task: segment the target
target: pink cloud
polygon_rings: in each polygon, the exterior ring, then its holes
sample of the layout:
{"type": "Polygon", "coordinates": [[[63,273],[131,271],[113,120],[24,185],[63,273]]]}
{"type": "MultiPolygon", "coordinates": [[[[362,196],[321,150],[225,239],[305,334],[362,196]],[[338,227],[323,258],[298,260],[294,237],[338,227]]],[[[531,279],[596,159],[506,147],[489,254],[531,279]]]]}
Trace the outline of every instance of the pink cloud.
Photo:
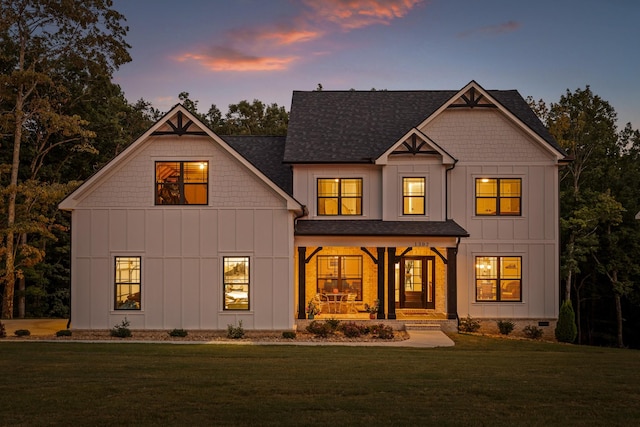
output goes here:
{"type": "Polygon", "coordinates": [[[477,34],[487,34],[492,35],[505,33],[512,32],[517,30],[522,26],[519,22],[511,20],[500,24],[489,26],[484,27],[473,30],[466,31],[458,34],[458,38],[463,38],[471,36],[477,34]]]}
{"type": "Polygon", "coordinates": [[[221,47],[214,47],[209,54],[197,53],[187,53],[177,58],[178,61],[195,61],[199,63],[203,66],[213,71],[274,71],[287,69],[290,64],[297,58],[294,56],[286,56],[282,57],[272,56],[256,56],[244,54],[231,48],[221,47]]]}
{"type": "Polygon", "coordinates": [[[377,24],[387,24],[394,19],[404,17],[412,9],[417,5],[424,2],[424,0],[325,0],[321,1],[311,0],[304,0],[304,4],[313,10],[312,11],[315,20],[323,20],[331,22],[338,25],[344,29],[349,30],[355,29],[377,24]]]}

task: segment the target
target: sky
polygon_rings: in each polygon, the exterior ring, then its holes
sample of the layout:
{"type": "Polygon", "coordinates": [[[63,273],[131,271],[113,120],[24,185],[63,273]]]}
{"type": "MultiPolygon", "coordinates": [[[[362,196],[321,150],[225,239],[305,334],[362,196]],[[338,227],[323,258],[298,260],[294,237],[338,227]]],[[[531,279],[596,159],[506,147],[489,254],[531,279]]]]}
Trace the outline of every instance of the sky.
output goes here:
{"type": "Polygon", "coordinates": [[[589,86],[594,93],[610,103],[617,113],[619,129],[630,121],[634,129],[640,128],[640,1],[634,0],[181,0],[114,0],[114,8],[126,17],[132,62],[121,66],[114,77],[131,103],[143,98],[164,113],[178,102],[178,94],[187,91],[204,114],[213,103],[225,114],[230,104],[257,99],[266,104],[275,103],[289,111],[293,90],[313,91],[320,83],[324,90],[459,90],[473,79],[485,89],[518,90],[523,97],[531,96],[549,103],[559,101],[562,95],[589,86]]]}

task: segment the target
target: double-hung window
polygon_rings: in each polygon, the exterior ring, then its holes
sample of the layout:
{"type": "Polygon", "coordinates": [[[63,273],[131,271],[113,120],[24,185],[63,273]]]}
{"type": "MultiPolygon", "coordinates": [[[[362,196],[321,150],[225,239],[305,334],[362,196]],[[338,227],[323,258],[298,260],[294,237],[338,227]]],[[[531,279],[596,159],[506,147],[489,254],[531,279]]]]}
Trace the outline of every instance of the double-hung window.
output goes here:
{"type": "Polygon", "coordinates": [[[249,292],[250,290],[250,260],[248,256],[233,256],[229,257],[223,257],[223,286],[224,310],[250,310],[249,292]]]}
{"type": "Polygon", "coordinates": [[[318,204],[317,211],[319,216],[358,215],[362,215],[362,178],[334,178],[328,179],[322,178],[317,180],[317,190],[318,204]]]}
{"type": "Polygon", "coordinates": [[[517,216],[521,215],[522,182],[520,178],[476,178],[475,185],[476,215],[503,216],[517,216]]]}
{"type": "Polygon", "coordinates": [[[156,193],[155,201],[156,205],[206,205],[208,201],[208,161],[157,161],[155,164],[155,171],[156,193]]]}
{"type": "Polygon", "coordinates": [[[115,303],[114,308],[117,310],[141,310],[141,257],[137,256],[115,256],[115,273],[114,277],[115,287],[115,303]]]}
{"type": "Polygon", "coordinates": [[[425,215],[425,178],[421,177],[404,177],[402,180],[403,202],[403,215],[425,215]]]}
{"type": "Polygon", "coordinates": [[[476,283],[476,301],[480,302],[487,301],[521,301],[522,289],[522,258],[518,256],[477,256],[475,259],[476,283]]]}

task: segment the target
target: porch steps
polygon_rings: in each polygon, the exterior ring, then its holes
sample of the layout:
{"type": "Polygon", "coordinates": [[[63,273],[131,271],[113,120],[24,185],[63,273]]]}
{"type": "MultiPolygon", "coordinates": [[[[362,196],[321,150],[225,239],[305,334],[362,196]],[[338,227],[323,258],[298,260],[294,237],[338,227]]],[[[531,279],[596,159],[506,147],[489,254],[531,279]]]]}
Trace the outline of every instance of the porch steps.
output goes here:
{"type": "Polygon", "coordinates": [[[439,323],[405,323],[405,330],[410,331],[412,330],[417,331],[419,330],[424,331],[441,331],[441,324],[439,323]]]}

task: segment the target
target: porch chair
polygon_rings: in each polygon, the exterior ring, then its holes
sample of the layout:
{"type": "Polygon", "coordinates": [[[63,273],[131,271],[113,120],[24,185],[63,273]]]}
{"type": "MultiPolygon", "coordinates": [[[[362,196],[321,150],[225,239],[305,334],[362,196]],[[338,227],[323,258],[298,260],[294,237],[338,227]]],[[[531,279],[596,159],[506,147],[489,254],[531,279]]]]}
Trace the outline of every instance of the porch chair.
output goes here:
{"type": "Polygon", "coordinates": [[[313,301],[317,307],[319,307],[321,313],[328,313],[329,311],[329,304],[326,298],[320,293],[318,293],[314,296],[313,301]]]}
{"type": "Polygon", "coordinates": [[[357,295],[354,293],[348,293],[347,296],[342,299],[341,304],[340,311],[343,312],[343,310],[346,314],[353,313],[351,312],[357,313],[357,310],[355,306],[356,300],[357,295]]]}

